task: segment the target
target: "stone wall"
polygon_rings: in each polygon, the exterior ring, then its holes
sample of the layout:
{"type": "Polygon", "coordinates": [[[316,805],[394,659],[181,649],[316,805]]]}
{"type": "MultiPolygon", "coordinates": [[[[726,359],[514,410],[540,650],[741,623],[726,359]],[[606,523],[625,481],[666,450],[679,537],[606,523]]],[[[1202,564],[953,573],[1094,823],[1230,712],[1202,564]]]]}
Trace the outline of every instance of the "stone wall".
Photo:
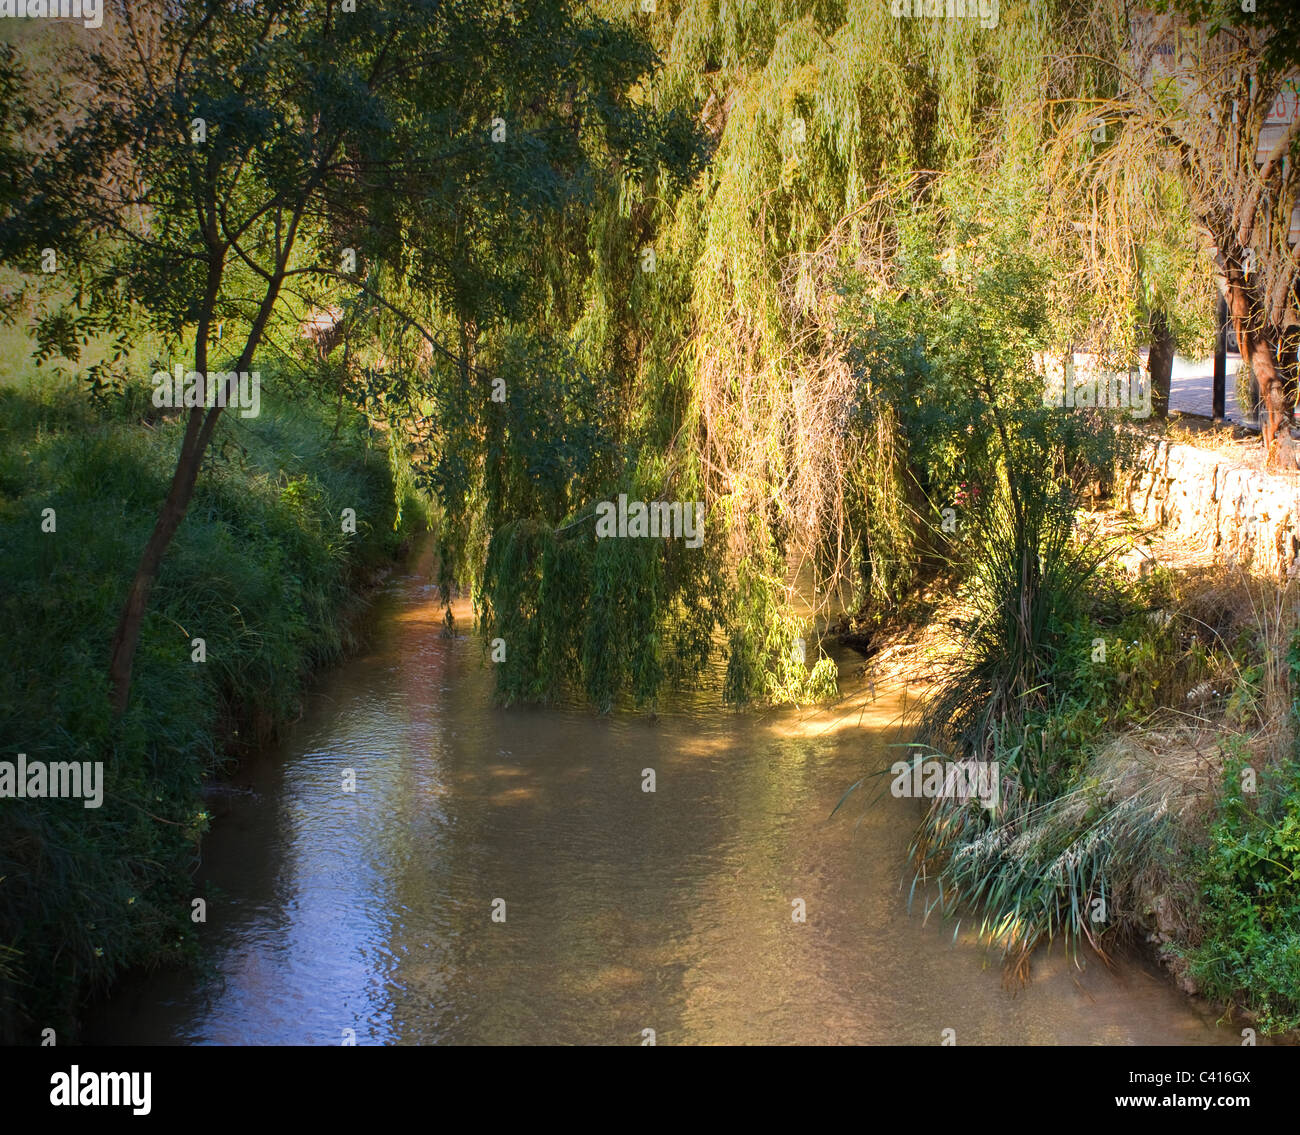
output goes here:
{"type": "Polygon", "coordinates": [[[1295,575],[1300,568],[1300,481],[1295,477],[1262,472],[1236,465],[1228,455],[1164,440],[1148,443],[1126,493],[1131,509],[1149,522],[1163,526],[1171,536],[1199,543],[1203,549],[1279,579],[1295,575]]]}

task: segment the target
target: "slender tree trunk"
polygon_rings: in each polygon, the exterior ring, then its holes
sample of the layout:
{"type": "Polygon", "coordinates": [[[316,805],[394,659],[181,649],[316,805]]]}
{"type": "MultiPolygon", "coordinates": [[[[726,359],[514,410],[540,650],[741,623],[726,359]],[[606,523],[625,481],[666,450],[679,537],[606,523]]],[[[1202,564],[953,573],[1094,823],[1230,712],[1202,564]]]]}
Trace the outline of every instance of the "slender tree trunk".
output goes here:
{"type": "MultiPolygon", "coordinates": [[[[1209,214],[1201,214],[1197,228],[1202,242],[1221,277],[1223,294],[1241,358],[1249,364],[1261,394],[1266,415],[1261,432],[1265,451],[1270,452],[1275,437],[1291,417],[1286,397],[1284,376],[1277,365],[1273,345],[1266,332],[1264,301],[1257,288],[1248,281],[1243,270],[1240,250],[1248,247],[1254,232],[1253,223],[1258,197],[1256,193],[1237,232],[1220,236],[1209,214]],[[1230,255],[1227,250],[1234,247],[1240,251],[1230,255]]],[[[1273,164],[1283,153],[1280,142],[1274,148],[1259,177],[1266,178],[1273,164]]],[[[1289,131],[1286,138],[1295,137],[1289,131]]]]}
{"type": "Polygon", "coordinates": [[[1212,409],[1212,416],[1215,421],[1222,421],[1226,414],[1226,335],[1227,313],[1226,302],[1220,293],[1215,300],[1215,319],[1216,323],[1212,409]]]}
{"type": "Polygon", "coordinates": [[[1258,304],[1252,302],[1249,286],[1238,266],[1230,264],[1228,274],[1228,302],[1238,343],[1243,359],[1248,360],[1262,396],[1266,417],[1262,425],[1262,438],[1265,449],[1269,449],[1288,417],[1283,377],[1276,364],[1272,344],[1258,324],[1258,304]]]}
{"type": "Polygon", "coordinates": [[[1150,324],[1151,338],[1148,360],[1148,367],[1151,384],[1152,409],[1155,416],[1162,419],[1168,417],[1172,370],[1176,345],[1165,312],[1158,310],[1152,313],[1150,324]]]}
{"type": "MultiPolygon", "coordinates": [[[[190,410],[180,454],[167,497],[140,560],[112,640],[109,665],[110,697],[114,714],[120,716],[125,710],[129,694],[134,655],[146,606],[161,560],[187,509],[202,458],[200,444],[206,407],[196,406],[190,410]]],[[[208,339],[222,275],[222,260],[217,255],[209,263],[200,315],[195,335],[195,370],[204,377],[204,393],[208,368],[208,339]]]]}
{"type": "Polygon", "coordinates": [[[191,432],[197,436],[196,421],[201,427],[204,411],[196,407],[191,413],[187,434],[165,502],[139,563],[113,639],[109,671],[112,707],[115,714],[123,714],[128,701],[134,656],[147,603],[163,556],[185,515],[192,495],[205,448],[189,442],[191,432]]]}
{"type": "MultiPolygon", "coordinates": [[[[188,509],[203,457],[210,443],[226,399],[219,399],[210,409],[192,408],[174,475],[160,515],[139,562],[113,638],[109,668],[110,699],[114,714],[120,716],[128,704],[134,657],[148,600],[164,555],[188,509]]],[[[284,278],[284,269],[294,237],[291,229],[278,269],[268,284],[267,291],[250,328],[243,352],[235,365],[235,372],[247,371],[263,335],[284,278]]],[[[201,316],[196,339],[196,371],[204,376],[205,394],[208,362],[207,339],[216,292],[213,286],[201,316]]]]}

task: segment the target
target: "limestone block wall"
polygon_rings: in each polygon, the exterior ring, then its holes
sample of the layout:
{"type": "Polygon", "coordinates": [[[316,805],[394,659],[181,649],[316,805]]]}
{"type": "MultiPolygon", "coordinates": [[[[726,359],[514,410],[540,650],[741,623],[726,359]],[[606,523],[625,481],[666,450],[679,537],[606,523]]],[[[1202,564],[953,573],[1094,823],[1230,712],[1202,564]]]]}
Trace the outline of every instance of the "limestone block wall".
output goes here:
{"type": "Polygon", "coordinates": [[[1300,479],[1253,470],[1234,464],[1227,455],[1163,440],[1149,443],[1126,490],[1132,511],[1180,538],[1198,542],[1206,550],[1279,579],[1295,575],[1300,568],[1300,479]]]}

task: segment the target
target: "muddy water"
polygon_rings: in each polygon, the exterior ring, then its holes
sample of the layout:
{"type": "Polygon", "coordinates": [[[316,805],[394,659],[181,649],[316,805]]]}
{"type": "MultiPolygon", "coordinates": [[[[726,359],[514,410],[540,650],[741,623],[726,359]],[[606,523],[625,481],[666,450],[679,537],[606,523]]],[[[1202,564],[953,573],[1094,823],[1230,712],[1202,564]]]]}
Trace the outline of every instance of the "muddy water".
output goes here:
{"type": "Polygon", "coordinates": [[[848,784],[895,758],[897,703],[860,697],[832,713],[786,712],[741,717],[719,712],[709,696],[689,698],[660,716],[594,716],[578,707],[546,710],[492,709],[490,665],[475,637],[444,637],[434,592],[417,577],[395,579],[378,605],[371,648],[323,682],[284,744],[242,771],[245,793],[220,800],[199,879],[209,897],[202,965],[129,982],[89,1020],[89,1039],[103,1043],[340,1044],[350,1028],[358,1044],[507,1043],[639,1044],[651,1028],[658,1043],[783,1043],[938,1044],[946,1028],[963,1044],[1238,1044],[1240,1039],[1137,960],[1079,970],[1061,956],[1038,957],[1030,987],[1014,996],[1003,988],[999,967],[978,945],[907,910],[904,855],[918,805],[886,798],[865,813],[855,802],[829,817],[848,784]],[[356,772],[356,791],[341,791],[346,768],[356,772]],[[646,769],[654,769],[656,792],[642,791],[646,769]],[[803,899],[807,921],[794,921],[795,899],[803,899]]]}

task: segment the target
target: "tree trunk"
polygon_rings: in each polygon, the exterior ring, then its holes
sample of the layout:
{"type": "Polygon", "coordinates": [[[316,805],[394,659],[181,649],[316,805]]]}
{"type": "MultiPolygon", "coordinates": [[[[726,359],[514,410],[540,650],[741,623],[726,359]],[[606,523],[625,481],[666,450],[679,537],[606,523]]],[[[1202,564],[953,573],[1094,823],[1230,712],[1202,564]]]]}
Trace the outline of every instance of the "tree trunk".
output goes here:
{"type": "MultiPolygon", "coordinates": [[[[128,703],[134,656],[147,603],[162,559],[188,508],[204,455],[210,443],[226,399],[219,399],[212,408],[193,407],[168,495],[140,561],[114,635],[109,666],[110,698],[114,714],[120,717],[128,703]]],[[[252,323],[242,353],[233,368],[235,372],[247,371],[262,337],[281,288],[299,217],[295,215],[282,249],[280,261],[252,323]]],[[[209,290],[196,335],[196,371],[203,375],[206,393],[208,369],[207,337],[221,273],[219,266],[209,281],[209,290]]]]}
{"type": "MultiPolygon", "coordinates": [[[[1254,203],[1236,234],[1219,234],[1210,216],[1203,214],[1198,219],[1198,234],[1220,276],[1222,291],[1241,358],[1249,364],[1262,396],[1266,416],[1261,432],[1266,453],[1270,451],[1274,439],[1290,418],[1286,397],[1284,377],[1276,363],[1273,345],[1265,331],[1263,296],[1247,279],[1243,270],[1241,249],[1247,248],[1253,233],[1254,203]],[[1239,251],[1231,255],[1227,250],[1235,246],[1239,251]]],[[[1260,176],[1264,177],[1281,152],[1276,145],[1260,176]]]]}
{"type": "Polygon", "coordinates": [[[1212,417],[1217,422],[1223,421],[1226,414],[1226,361],[1227,313],[1226,302],[1220,293],[1215,299],[1215,313],[1216,327],[1212,403],[1212,417]]]}
{"type": "Polygon", "coordinates": [[[205,448],[197,443],[196,423],[201,426],[204,410],[196,407],[192,411],[187,433],[166,500],[139,563],[113,639],[109,672],[113,713],[120,716],[125,710],[129,695],[134,656],[147,603],[163,556],[186,513],[194,488],[205,448]]]}
{"type": "MultiPolygon", "coordinates": [[[[125,710],[129,695],[134,656],[147,603],[162,558],[186,511],[202,459],[205,407],[196,406],[191,408],[181,449],[167,497],[140,560],[112,640],[109,667],[110,699],[114,716],[120,716],[125,710]]],[[[222,276],[221,257],[214,257],[209,263],[202,306],[195,334],[195,371],[204,376],[203,386],[206,395],[208,364],[208,339],[222,276]]]]}
{"type": "Polygon", "coordinates": [[[1158,310],[1152,313],[1150,324],[1151,339],[1148,360],[1148,367],[1151,385],[1152,409],[1155,416],[1162,419],[1168,416],[1171,386],[1172,367],[1175,353],[1175,342],[1167,319],[1163,311],[1158,310]]]}
{"type": "Polygon", "coordinates": [[[1260,314],[1257,303],[1252,303],[1249,287],[1239,266],[1230,264],[1228,274],[1228,304],[1239,346],[1243,359],[1248,360],[1262,396],[1266,417],[1262,425],[1262,439],[1266,452],[1288,418],[1283,377],[1276,364],[1271,343],[1258,326],[1260,314]]]}

